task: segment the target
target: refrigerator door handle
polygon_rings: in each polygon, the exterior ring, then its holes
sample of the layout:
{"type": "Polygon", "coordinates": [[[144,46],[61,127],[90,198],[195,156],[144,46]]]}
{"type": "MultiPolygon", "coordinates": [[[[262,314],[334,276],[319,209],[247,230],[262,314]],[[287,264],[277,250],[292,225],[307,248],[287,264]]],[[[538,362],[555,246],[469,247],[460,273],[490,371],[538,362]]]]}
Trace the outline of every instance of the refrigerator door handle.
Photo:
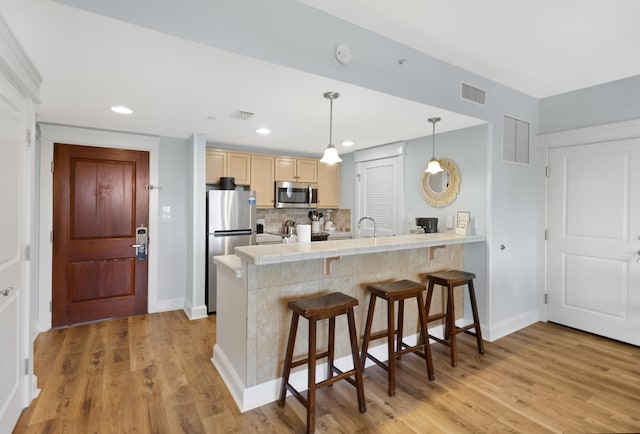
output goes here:
{"type": "Polygon", "coordinates": [[[245,229],[241,230],[222,230],[216,231],[212,234],[216,237],[235,236],[251,235],[253,233],[252,229],[245,229]]]}

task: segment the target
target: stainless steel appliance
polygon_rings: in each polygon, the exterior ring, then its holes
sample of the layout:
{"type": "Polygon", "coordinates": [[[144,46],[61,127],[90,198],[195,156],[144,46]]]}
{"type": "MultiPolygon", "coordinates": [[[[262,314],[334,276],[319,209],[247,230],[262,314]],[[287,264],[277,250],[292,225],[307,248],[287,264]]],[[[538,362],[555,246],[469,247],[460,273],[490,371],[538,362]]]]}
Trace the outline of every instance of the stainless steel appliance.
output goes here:
{"type": "Polygon", "coordinates": [[[311,183],[276,181],[275,184],[275,208],[317,208],[318,204],[318,185],[311,183]]]}
{"type": "Polygon", "coordinates": [[[255,192],[234,190],[208,190],[207,195],[207,268],[206,291],[206,301],[209,313],[216,312],[217,278],[217,267],[213,261],[213,256],[233,254],[236,246],[256,245],[255,229],[256,221],[256,201],[255,192]]]}

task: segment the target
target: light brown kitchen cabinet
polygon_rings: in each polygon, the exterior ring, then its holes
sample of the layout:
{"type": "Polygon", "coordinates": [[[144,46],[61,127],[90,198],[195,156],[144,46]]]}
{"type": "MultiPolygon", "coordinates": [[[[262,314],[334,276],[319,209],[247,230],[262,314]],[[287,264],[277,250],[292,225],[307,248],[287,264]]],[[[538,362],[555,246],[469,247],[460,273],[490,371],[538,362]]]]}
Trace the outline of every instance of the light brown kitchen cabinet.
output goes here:
{"type": "Polygon", "coordinates": [[[226,172],[226,158],[227,156],[225,151],[223,151],[212,149],[206,149],[206,183],[213,184],[219,183],[219,178],[225,176],[226,172]]]}
{"type": "Polygon", "coordinates": [[[284,181],[305,182],[316,183],[318,179],[318,160],[305,158],[282,157],[278,156],[275,160],[275,181],[284,181]]]}
{"type": "Polygon", "coordinates": [[[256,208],[274,208],[274,173],[275,159],[273,156],[261,154],[253,154],[251,157],[251,182],[250,189],[256,192],[256,208]]]}
{"type": "Polygon", "coordinates": [[[250,185],[250,174],[251,154],[242,152],[235,152],[208,148],[206,151],[206,183],[218,184],[220,177],[231,177],[235,178],[235,184],[240,185],[250,185]]]}
{"type": "Polygon", "coordinates": [[[331,165],[319,162],[318,163],[318,208],[340,208],[340,164],[335,164],[331,165]]]}
{"type": "Polygon", "coordinates": [[[227,152],[226,161],[226,176],[235,178],[235,185],[251,185],[251,154],[238,152],[227,152]]]}

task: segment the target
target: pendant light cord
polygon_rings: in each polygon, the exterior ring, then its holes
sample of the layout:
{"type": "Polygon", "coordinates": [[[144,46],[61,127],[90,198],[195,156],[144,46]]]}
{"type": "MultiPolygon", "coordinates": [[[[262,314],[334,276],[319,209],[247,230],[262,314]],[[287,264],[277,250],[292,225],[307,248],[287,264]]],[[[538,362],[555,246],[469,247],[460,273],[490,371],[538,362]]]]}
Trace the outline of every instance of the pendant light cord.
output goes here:
{"type": "Polygon", "coordinates": [[[330,100],[330,122],[329,141],[329,145],[332,145],[332,113],[333,101],[333,97],[331,97],[330,100]]]}

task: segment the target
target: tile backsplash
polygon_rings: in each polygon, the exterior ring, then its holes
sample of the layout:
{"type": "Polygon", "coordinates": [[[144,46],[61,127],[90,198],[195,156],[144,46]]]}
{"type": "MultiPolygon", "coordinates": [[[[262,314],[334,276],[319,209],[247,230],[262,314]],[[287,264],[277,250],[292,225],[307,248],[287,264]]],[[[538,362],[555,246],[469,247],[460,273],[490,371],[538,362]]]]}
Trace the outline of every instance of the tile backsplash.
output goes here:
{"type": "MultiPolygon", "coordinates": [[[[256,209],[256,215],[257,219],[265,219],[264,230],[266,232],[277,233],[281,232],[284,222],[289,219],[294,221],[298,224],[309,224],[310,220],[308,216],[310,209],[277,209],[256,209]]],[[[336,231],[347,232],[351,231],[351,209],[333,209],[333,219],[336,231]]],[[[317,211],[326,215],[326,210],[318,207],[317,211]]]]}

